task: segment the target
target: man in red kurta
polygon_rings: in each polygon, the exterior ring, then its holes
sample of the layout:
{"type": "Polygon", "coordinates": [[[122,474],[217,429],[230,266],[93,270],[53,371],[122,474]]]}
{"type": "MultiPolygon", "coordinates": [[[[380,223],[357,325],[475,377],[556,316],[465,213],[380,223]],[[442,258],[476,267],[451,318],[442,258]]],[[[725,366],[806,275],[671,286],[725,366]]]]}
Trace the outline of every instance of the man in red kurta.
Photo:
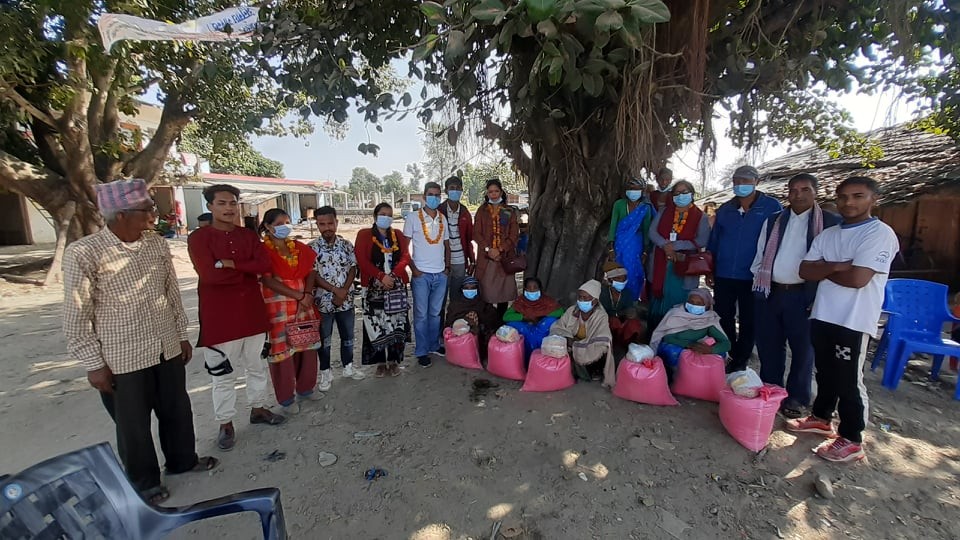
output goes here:
{"type": "Polygon", "coordinates": [[[250,423],[280,425],[286,418],[268,411],[268,366],[262,355],[269,323],[258,276],[272,271],[269,255],[255,232],[234,225],[239,208],[239,189],[228,185],[216,185],[206,189],[203,194],[213,218],[212,225],[195,230],[188,239],[188,250],[198,276],[199,316],[201,327],[198,346],[205,347],[205,366],[212,377],[214,414],[220,426],[217,445],[222,450],[231,450],[236,442],[232,420],[236,413],[235,369],[242,367],[245,371],[247,399],[251,408],[250,423]]]}

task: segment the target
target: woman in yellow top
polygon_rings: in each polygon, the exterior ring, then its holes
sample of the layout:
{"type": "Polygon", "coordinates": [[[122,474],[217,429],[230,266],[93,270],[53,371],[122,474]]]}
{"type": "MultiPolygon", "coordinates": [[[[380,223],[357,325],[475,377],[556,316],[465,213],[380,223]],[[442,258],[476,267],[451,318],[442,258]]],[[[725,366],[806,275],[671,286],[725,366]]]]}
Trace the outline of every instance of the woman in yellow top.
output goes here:
{"type": "Polygon", "coordinates": [[[486,192],[485,201],[475,213],[473,239],[478,246],[476,276],[480,282],[481,294],[485,302],[496,305],[499,319],[503,317],[507,309],[507,303],[517,298],[517,287],[515,275],[506,273],[501,264],[502,257],[516,249],[519,233],[518,211],[506,204],[506,194],[499,179],[491,179],[486,182],[486,192]]]}

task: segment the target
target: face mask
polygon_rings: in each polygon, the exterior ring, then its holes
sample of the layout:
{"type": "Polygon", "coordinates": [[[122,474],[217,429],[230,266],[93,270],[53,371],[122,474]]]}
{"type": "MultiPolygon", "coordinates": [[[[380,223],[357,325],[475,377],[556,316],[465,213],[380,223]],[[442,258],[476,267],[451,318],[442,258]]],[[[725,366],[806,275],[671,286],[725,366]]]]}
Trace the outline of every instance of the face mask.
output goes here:
{"type": "Polygon", "coordinates": [[[701,315],[705,313],[707,307],[692,304],[688,302],[685,304],[685,308],[688,313],[695,315],[701,315]]]}
{"type": "Polygon", "coordinates": [[[691,204],[693,199],[693,195],[689,193],[682,194],[674,195],[673,200],[676,206],[681,207],[685,207],[691,204]]]}
{"type": "Polygon", "coordinates": [[[459,202],[461,198],[463,192],[459,190],[450,190],[448,193],[448,199],[455,202],[459,202]]]}
{"type": "Polygon", "coordinates": [[[429,195],[425,197],[426,206],[432,210],[438,208],[440,204],[440,197],[435,195],[429,195]]]}
{"type": "Polygon", "coordinates": [[[626,190],[626,196],[631,202],[635,202],[639,200],[642,196],[643,192],[640,190],[626,190]]]}
{"type": "Polygon", "coordinates": [[[479,291],[476,289],[462,289],[463,296],[467,299],[473,299],[477,297],[479,291]]]}
{"type": "Polygon", "coordinates": [[[611,285],[614,289],[618,291],[622,291],[625,289],[626,285],[626,281],[613,281],[612,280],[611,285]]]}
{"type": "Polygon", "coordinates": [[[495,205],[497,205],[501,203],[503,199],[502,198],[493,199],[489,199],[489,203],[495,205]]]}
{"type": "Polygon", "coordinates": [[[577,301],[577,305],[580,311],[584,313],[589,313],[593,309],[593,305],[592,301],[577,301]]]}
{"type": "Polygon", "coordinates": [[[388,228],[392,225],[393,221],[393,217],[385,215],[378,215],[376,218],[376,223],[377,227],[384,229],[388,228]]]}
{"type": "Polygon", "coordinates": [[[273,234],[276,238],[281,239],[285,239],[289,236],[293,229],[288,225],[284,224],[285,225],[279,225],[274,227],[274,231],[273,234]]]}
{"type": "Polygon", "coordinates": [[[541,291],[524,291],[524,297],[529,301],[536,301],[540,299],[541,295],[541,291]]]}
{"type": "Polygon", "coordinates": [[[733,188],[734,194],[739,197],[746,197],[751,195],[755,191],[755,186],[750,184],[744,184],[740,185],[735,185],[733,188]]]}

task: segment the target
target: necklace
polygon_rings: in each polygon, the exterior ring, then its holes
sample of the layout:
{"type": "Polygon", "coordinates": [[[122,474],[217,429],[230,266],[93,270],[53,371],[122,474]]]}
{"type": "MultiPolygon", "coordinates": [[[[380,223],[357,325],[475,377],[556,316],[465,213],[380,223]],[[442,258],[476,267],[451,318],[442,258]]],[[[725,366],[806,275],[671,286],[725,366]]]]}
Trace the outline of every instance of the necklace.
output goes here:
{"type": "Polygon", "coordinates": [[[499,250],[501,245],[501,232],[498,213],[494,206],[494,205],[488,203],[487,208],[489,214],[491,218],[493,228],[492,233],[491,247],[499,250]]]}
{"type": "Polygon", "coordinates": [[[273,241],[265,235],[264,239],[264,243],[268,250],[274,251],[279,256],[287,263],[289,267],[294,269],[298,267],[298,251],[295,242],[291,239],[285,239],[284,243],[289,251],[290,255],[285,255],[279,251],[273,241]]]}
{"type": "MultiPolygon", "coordinates": [[[[396,234],[396,230],[392,228],[389,229],[390,235],[390,246],[388,247],[383,245],[378,239],[376,234],[373,235],[372,240],[374,244],[380,248],[381,252],[385,254],[393,252],[399,251],[399,247],[397,241],[396,234]]],[[[442,228],[441,233],[442,235],[442,228]]]]}
{"type": "Polygon", "coordinates": [[[672,228],[672,232],[679,234],[684,228],[686,223],[689,216],[689,212],[682,212],[676,209],[674,216],[672,228]]]}
{"type": "Polygon", "coordinates": [[[439,221],[439,228],[437,236],[432,239],[427,235],[428,227],[425,221],[424,216],[425,213],[423,209],[418,210],[418,216],[421,223],[424,236],[428,244],[435,245],[439,243],[443,237],[444,227],[444,223],[438,212],[437,221],[439,221]]]}

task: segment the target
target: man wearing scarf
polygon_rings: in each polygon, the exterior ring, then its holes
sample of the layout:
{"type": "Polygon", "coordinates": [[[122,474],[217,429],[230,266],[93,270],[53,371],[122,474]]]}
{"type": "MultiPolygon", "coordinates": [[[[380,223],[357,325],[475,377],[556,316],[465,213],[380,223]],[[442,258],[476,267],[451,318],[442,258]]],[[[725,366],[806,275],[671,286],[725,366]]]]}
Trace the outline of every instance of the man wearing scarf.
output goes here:
{"type": "Polygon", "coordinates": [[[781,412],[789,418],[799,418],[811,403],[813,368],[813,350],[811,342],[809,315],[816,294],[817,282],[804,281],[799,274],[799,268],[814,239],[825,229],[840,223],[839,215],[823,211],[816,202],[818,180],[813,174],[802,173],[790,178],[788,185],[789,208],[769,216],[758,239],[757,250],[751,269],[754,276],[753,289],[756,293],[757,349],[761,365],[760,376],[765,383],[783,386],[786,367],[786,346],[789,342],[791,353],[791,365],[785,386],[790,396],[781,404],[781,412]]]}
{"type": "Polygon", "coordinates": [[[579,287],[577,304],[567,309],[559,320],[553,324],[550,330],[550,335],[558,335],[567,338],[572,357],[575,374],[578,378],[590,380],[589,367],[602,360],[603,385],[612,389],[616,381],[616,367],[612,352],[612,338],[608,318],[602,309],[597,309],[602,286],[597,280],[590,280],[579,287]]]}

